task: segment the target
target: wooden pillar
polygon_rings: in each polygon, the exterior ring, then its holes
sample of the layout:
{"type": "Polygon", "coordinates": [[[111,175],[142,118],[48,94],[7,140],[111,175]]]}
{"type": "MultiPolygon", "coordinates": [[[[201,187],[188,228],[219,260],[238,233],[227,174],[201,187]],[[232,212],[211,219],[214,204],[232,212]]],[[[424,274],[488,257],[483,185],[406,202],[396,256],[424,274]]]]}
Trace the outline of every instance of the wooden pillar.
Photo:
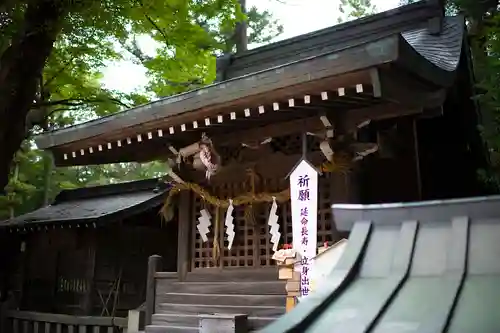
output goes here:
{"type": "Polygon", "coordinates": [[[139,310],[129,310],[127,320],[128,318],[127,325],[127,333],[138,333],[144,330],[144,312],[139,310]]]}
{"type": "MultiPolygon", "coordinates": [[[[329,179],[330,191],[330,204],[343,203],[347,203],[354,204],[361,203],[359,183],[358,178],[359,169],[356,165],[347,173],[332,173],[327,176],[331,178],[329,179]]],[[[335,242],[343,238],[348,238],[349,232],[342,232],[337,230],[332,216],[330,222],[331,223],[332,241],[335,242]]],[[[326,221],[321,223],[327,223],[326,221]]]]}
{"type": "Polygon", "coordinates": [[[18,289],[17,302],[17,306],[20,307],[23,305],[24,301],[26,273],[27,260],[28,256],[27,251],[31,250],[31,248],[28,249],[27,241],[27,237],[20,237],[20,241],[19,246],[20,244],[19,252],[20,250],[18,265],[19,265],[18,272],[18,280],[16,286],[18,289]]]}
{"type": "Polygon", "coordinates": [[[420,166],[419,145],[418,140],[417,121],[414,117],[412,120],[413,139],[414,145],[415,172],[416,173],[417,191],[417,198],[419,201],[423,199],[422,188],[421,170],[420,166]]]}
{"type": "Polygon", "coordinates": [[[177,272],[180,281],[184,281],[190,268],[190,248],[191,244],[190,240],[191,222],[191,196],[189,192],[184,191],[179,194],[178,228],[177,261],[177,272]]]}
{"type": "Polygon", "coordinates": [[[154,313],[155,309],[156,284],[155,276],[156,272],[160,271],[162,266],[162,257],[158,255],[153,255],[149,257],[148,263],[148,267],[146,287],[145,319],[145,325],[151,325],[152,321],[152,317],[154,313]]]}
{"type": "Polygon", "coordinates": [[[95,264],[96,262],[96,241],[95,228],[87,235],[89,242],[89,247],[87,253],[87,263],[86,268],[85,277],[87,288],[83,301],[83,311],[85,315],[91,315],[93,306],[92,302],[92,298],[94,287],[95,264]]]}

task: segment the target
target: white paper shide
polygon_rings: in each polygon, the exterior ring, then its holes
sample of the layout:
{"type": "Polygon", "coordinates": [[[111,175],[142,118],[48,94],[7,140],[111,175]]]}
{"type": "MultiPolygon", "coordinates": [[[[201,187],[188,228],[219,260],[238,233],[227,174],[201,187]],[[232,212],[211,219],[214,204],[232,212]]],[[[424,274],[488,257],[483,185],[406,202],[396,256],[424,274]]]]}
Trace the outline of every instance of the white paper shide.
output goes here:
{"type": "Polygon", "coordinates": [[[198,222],[197,228],[204,243],[208,241],[208,236],[207,236],[210,231],[209,228],[211,224],[211,216],[209,212],[205,209],[200,210],[200,217],[198,218],[199,224],[198,222]]]}
{"type": "Polygon", "coordinates": [[[276,199],[277,198],[273,197],[273,201],[269,215],[268,224],[270,228],[271,242],[273,245],[273,252],[276,252],[278,247],[281,234],[279,231],[280,225],[279,227],[277,211],[278,207],[277,204],[276,199]]]}
{"type": "Polygon", "coordinates": [[[230,198],[229,203],[229,205],[227,210],[225,220],[226,232],[228,243],[228,250],[231,250],[234,239],[235,234],[234,227],[234,219],[232,215],[234,210],[233,202],[230,198]]]}

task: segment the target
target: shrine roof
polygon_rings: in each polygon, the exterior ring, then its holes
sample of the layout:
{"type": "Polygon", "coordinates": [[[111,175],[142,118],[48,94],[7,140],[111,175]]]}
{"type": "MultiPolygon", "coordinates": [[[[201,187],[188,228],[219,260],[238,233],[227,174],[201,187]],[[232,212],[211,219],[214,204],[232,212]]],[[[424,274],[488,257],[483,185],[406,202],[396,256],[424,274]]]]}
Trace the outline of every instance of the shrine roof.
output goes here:
{"type": "Polygon", "coordinates": [[[81,224],[82,226],[97,223],[115,221],[140,213],[160,205],[163,201],[168,190],[164,185],[155,190],[159,184],[158,179],[150,179],[138,181],[92,187],[64,190],[59,193],[52,204],[29,213],[4,221],[0,221],[0,228],[40,228],[51,227],[56,224],[65,223],[74,225],[81,224]]]}
{"type": "MultiPolygon", "coordinates": [[[[213,130],[217,126],[227,132],[239,128],[273,123],[307,116],[306,112],[266,112],[285,108],[289,111],[296,103],[289,103],[294,99],[304,99],[304,103],[315,100],[326,102],[345,95],[348,90],[354,91],[356,101],[349,102],[354,109],[380,102],[386,92],[380,87],[388,80],[392,80],[393,76],[407,76],[417,80],[404,89],[408,92],[446,88],[453,84],[463,48],[464,28],[464,17],[443,17],[443,9],[439,0],[431,0],[418,2],[374,15],[268,45],[220,59],[218,73],[221,81],[208,86],[165,98],[105,117],[38,136],[36,142],[39,148],[53,151],[57,165],[77,165],[109,163],[120,161],[139,161],[151,159],[151,152],[165,151],[166,143],[189,144],[195,140],[193,134],[213,130]],[[146,153],[134,144],[148,142],[150,152],[146,153]],[[388,77],[381,77],[388,73],[373,72],[379,67],[392,73],[388,77]],[[114,156],[109,150],[116,149],[121,151],[114,156]]],[[[415,103],[423,98],[414,96],[411,100],[415,103]]],[[[403,96],[405,92],[398,92],[393,96],[403,96]]]]}
{"type": "Polygon", "coordinates": [[[360,205],[332,205],[333,214],[338,229],[351,231],[347,246],[342,256],[327,278],[322,289],[306,297],[290,312],[260,332],[266,333],[295,332],[328,332],[335,326],[335,332],[343,333],[364,332],[444,332],[500,332],[500,319],[496,313],[500,303],[500,292],[497,287],[500,282],[500,264],[497,257],[500,252],[500,196],[400,204],[360,205]]]}

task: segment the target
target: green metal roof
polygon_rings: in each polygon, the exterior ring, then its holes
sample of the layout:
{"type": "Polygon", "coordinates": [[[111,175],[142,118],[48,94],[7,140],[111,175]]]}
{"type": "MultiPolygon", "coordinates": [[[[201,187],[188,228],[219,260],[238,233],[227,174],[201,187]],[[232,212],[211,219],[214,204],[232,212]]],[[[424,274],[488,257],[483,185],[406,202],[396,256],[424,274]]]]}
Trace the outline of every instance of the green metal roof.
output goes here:
{"type": "Polygon", "coordinates": [[[450,332],[455,333],[500,333],[500,259],[500,196],[438,201],[407,204],[371,205],[334,205],[332,209],[338,230],[351,230],[348,244],[338,264],[332,271],[324,288],[300,302],[295,309],[264,329],[263,333],[298,332],[352,333],[364,332],[403,333],[407,332],[430,333],[450,332]]]}

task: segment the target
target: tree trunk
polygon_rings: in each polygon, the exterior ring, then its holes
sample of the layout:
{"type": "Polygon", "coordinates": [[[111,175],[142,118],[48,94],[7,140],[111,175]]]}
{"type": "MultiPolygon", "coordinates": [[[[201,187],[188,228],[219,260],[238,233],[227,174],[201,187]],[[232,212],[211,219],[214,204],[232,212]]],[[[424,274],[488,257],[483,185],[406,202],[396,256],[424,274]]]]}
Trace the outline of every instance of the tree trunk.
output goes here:
{"type": "Polygon", "coordinates": [[[29,4],[25,12],[23,29],[0,57],[0,190],[7,185],[11,163],[15,154],[26,136],[26,118],[35,97],[37,81],[52,50],[54,42],[61,30],[61,24],[65,15],[65,6],[70,3],[62,0],[32,0],[29,4]]]}
{"type": "Polygon", "coordinates": [[[43,156],[44,172],[43,176],[44,182],[43,197],[43,201],[42,206],[44,207],[48,205],[49,205],[51,196],[51,188],[52,176],[54,168],[54,164],[53,160],[52,155],[50,152],[46,152],[43,156]]]}
{"type": "MultiPolygon", "coordinates": [[[[236,52],[239,53],[243,52],[247,50],[248,42],[247,26],[247,22],[246,20],[237,23],[235,28],[236,32],[235,36],[236,40],[236,52]]],[[[239,0],[239,2],[241,9],[244,14],[246,14],[246,0],[239,0]]]]}
{"type": "MultiPolygon", "coordinates": [[[[13,177],[14,181],[17,181],[19,176],[19,164],[17,163],[15,163],[14,172],[13,177]]],[[[15,209],[13,204],[11,203],[9,206],[9,218],[12,219],[15,217],[15,209]]]]}

